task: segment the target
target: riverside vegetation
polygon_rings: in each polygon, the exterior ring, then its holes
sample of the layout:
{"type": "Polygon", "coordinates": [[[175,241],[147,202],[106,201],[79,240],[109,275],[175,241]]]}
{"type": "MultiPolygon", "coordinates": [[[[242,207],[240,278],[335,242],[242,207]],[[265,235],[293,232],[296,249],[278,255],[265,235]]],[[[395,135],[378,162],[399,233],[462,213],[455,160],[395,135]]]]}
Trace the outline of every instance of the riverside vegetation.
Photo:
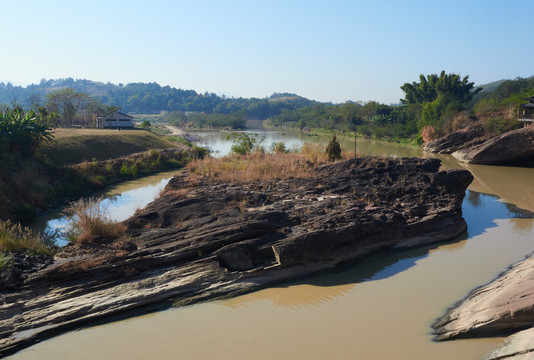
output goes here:
{"type": "Polygon", "coordinates": [[[196,128],[244,128],[246,119],[266,120],[271,125],[297,128],[309,131],[330,131],[387,140],[423,143],[475,124],[482,124],[488,135],[494,136],[518,127],[516,114],[523,98],[534,95],[534,78],[519,78],[512,80],[503,80],[476,87],[469,77],[443,71],[438,74],[420,75],[418,80],[401,85],[405,95],[399,104],[387,105],[375,101],[363,102],[348,101],[342,104],[322,103],[306,99],[295,94],[277,93],[262,99],[229,98],[211,93],[199,94],[192,90],[177,89],[152,83],[136,83],[123,86],[73,79],[42,80],[40,84],[35,84],[23,87],[0,83],[0,102],[8,103],[15,99],[23,99],[22,106],[35,109],[41,107],[49,112],[56,123],[90,125],[93,120],[88,115],[96,109],[113,109],[117,106],[128,112],[144,113],[177,126],[196,128]],[[82,104],[77,108],[73,108],[72,104],[82,104]],[[81,113],[74,117],[73,110],[81,113]]]}
{"type": "MultiPolygon", "coordinates": [[[[20,108],[6,109],[0,114],[0,222],[1,227],[0,248],[4,260],[7,259],[5,252],[51,253],[49,241],[53,234],[35,234],[20,225],[33,219],[39,211],[43,211],[64,201],[75,199],[117,182],[136,178],[157,172],[184,167],[190,159],[201,158],[207,153],[205,149],[181,145],[145,131],[118,131],[94,129],[52,129],[50,119],[42,112],[30,110],[26,112],[20,108]]],[[[7,260],[1,263],[6,266],[7,260]]]]}

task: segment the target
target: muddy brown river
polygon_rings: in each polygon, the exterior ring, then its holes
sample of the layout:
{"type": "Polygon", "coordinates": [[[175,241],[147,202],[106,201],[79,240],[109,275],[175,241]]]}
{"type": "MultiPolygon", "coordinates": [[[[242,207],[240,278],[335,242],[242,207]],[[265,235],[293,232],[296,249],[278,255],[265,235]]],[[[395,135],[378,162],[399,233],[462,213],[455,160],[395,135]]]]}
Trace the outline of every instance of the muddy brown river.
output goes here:
{"type": "MultiPolygon", "coordinates": [[[[234,298],[167,310],[84,328],[51,338],[15,354],[11,359],[237,359],[483,359],[503,338],[460,340],[439,343],[432,341],[432,322],[472,289],[493,279],[508,266],[534,251],[534,220],[531,212],[534,208],[534,169],[491,166],[462,166],[450,157],[443,156],[443,165],[448,168],[466,167],[476,176],[463,203],[464,216],[469,226],[468,232],[456,241],[407,251],[376,255],[336,272],[302,279],[234,298]]],[[[407,156],[420,155],[419,150],[408,146],[358,140],[359,150],[368,154],[407,156]]]]}

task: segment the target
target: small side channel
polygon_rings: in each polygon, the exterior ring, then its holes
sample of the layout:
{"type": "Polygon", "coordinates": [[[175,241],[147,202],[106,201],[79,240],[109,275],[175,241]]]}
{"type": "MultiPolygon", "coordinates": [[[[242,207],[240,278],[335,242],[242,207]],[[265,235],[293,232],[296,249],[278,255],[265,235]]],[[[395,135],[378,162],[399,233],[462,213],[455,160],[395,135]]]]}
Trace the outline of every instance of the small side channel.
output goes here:
{"type": "MultiPolygon", "coordinates": [[[[98,193],[93,196],[98,197],[103,197],[102,205],[113,220],[120,221],[125,220],[133,215],[137,209],[141,209],[158,197],[160,193],[172,177],[181,170],[174,170],[130,181],[114,186],[102,193],[98,193]]],[[[41,233],[46,232],[52,232],[58,229],[62,229],[68,224],[68,220],[63,214],[65,207],[60,207],[51,212],[41,216],[31,226],[33,230],[41,233]]],[[[68,242],[63,238],[59,237],[57,240],[57,246],[64,246],[68,242]]]]}

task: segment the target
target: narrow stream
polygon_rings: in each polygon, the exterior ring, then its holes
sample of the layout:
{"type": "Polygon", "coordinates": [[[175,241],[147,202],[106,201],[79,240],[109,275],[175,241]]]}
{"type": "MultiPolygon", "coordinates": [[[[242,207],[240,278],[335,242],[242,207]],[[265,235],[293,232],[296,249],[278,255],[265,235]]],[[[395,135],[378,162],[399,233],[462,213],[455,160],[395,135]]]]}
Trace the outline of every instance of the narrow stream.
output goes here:
{"type": "MultiPolygon", "coordinates": [[[[50,339],[19,352],[8,359],[209,359],[469,359],[481,359],[501,342],[502,338],[460,340],[438,343],[432,341],[431,323],[472,289],[493,279],[508,266],[534,251],[534,195],[531,189],[534,169],[491,166],[463,166],[450,157],[441,157],[445,168],[467,167],[475,177],[463,204],[464,215],[469,227],[468,232],[456,241],[407,251],[374,255],[345,270],[288,283],[235,298],[182,307],[73,331],[50,339]]],[[[358,140],[359,150],[367,154],[406,156],[422,155],[419,149],[401,145],[358,140]]]]}

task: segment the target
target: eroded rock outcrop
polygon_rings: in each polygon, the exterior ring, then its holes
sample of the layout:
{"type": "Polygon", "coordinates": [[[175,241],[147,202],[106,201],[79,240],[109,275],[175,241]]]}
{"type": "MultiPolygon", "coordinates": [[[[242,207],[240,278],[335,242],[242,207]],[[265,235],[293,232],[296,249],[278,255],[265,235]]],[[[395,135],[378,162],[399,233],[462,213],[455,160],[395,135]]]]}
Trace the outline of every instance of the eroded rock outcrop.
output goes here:
{"type": "Polygon", "coordinates": [[[534,354],[534,328],[532,328],[527,330],[521,331],[507,338],[503,344],[486,357],[486,360],[503,360],[507,359],[520,360],[528,360],[533,358],[534,354]]]}
{"type": "Polygon", "coordinates": [[[440,153],[451,154],[460,161],[472,164],[498,164],[503,165],[534,161],[534,126],[530,126],[516,130],[510,131],[498,136],[490,137],[486,134],[482,125],[475,125],[430,142],[424,146],[424,150],[436,153],[440,153]]]}
{"type": "Polygon", "coordinates": [[[314,170],[312,178],[270,182],[261,181],[239,184],[226,184],[207,179],[197,180],[193,187],[183,175],[174,177],[168,184],[165,194],[127,221],[129,239],[109,243],[101,239],[85,249],[67,247],[59,254],[54,263],[43,269],[25,275],[23,283],[0,293],[0,354],[4,354],[54,333],[91,321],[129,310],[170,300],[183,304],[221,296],[239,294],[285,279],[327,269],[381,249],[412,247],[453,238],[465,230],[467,226],[461,215],[461,203],[473,175],[464,170],[439,171],[440,161],[436,159],[392,159],[365,157],[324,166],[314,170]]]}
{"type": "Polygon", "coordinates": [[[450,154],[460,149],[477,145],[482,143],[488,139],[488,137],[485,133],[484,127],[481,125],[475,125],[450,134],[438,139],[432,141],[424,145],[423,149],[435,153],[450,154]]]}
{"type": "Polygon", "coordinates": [[[534,125],[519,129],[507,132],[499,136],[490,138],[482,143],[474,146],[469,146],[458,150],[452,153],[452,156],[463,162],[474,164],[503,164],[512,163],[524,160],[534,159],[534,125]]]}
{"type": "Polygon", "coordinates": [[[496,279],[488,284],[474,290],[463,300],[447,312],[444,316],[437,320],[433,326],[435,330],[436,340],[447,340],[461,338],[507,335],[534,325],[534,257],[530,256],[526,259],[513,265],[496,279]]]}

